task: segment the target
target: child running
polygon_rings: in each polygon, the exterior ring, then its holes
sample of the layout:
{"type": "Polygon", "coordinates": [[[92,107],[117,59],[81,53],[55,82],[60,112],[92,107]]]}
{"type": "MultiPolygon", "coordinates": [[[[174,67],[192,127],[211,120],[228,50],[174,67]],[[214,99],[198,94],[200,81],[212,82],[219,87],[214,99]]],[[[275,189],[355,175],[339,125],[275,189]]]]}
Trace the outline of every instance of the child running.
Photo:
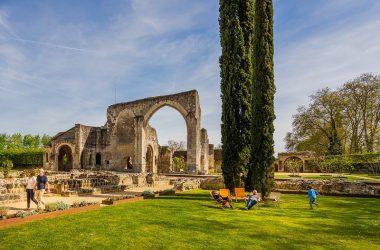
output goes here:
{"type": "Polygon", "coordinates": [[[311,185],[307,187],[309,188],[307,197],[309,198],[310,209],[313,209],[313,205],[314,203],[317,207],[318,206],[318,202],[317,204],[316,201],[317,195],[320,195],[317,191],[313,189],[311,185]]]}

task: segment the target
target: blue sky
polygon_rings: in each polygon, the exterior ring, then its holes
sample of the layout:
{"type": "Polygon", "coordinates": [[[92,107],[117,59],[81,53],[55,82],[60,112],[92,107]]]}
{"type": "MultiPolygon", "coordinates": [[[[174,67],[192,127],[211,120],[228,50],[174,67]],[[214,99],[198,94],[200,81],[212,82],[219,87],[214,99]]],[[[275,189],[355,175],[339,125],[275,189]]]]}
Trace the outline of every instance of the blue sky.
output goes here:
{"type": "MultiPolygon", "coordinates": [[[[52,1],[1,0],[0,7],[0,132],[12,133],[16,132],[38,134],[46,133],[52,135],[70,128],[76,123],[97,126],[105,125],[107,107],[115,102],[120,102],[196,89],[200,94],[202,113],[202,126],[208,130],[210,143],[220,144],[220,123],[221,109],[218,59],[220,52],[218,18],[218,0],[145,0],[124,1],[112,0],[52,1]]],[[[308,104],[308,96],[319,89],[328,86],[334,88],[365,72],[380,73],[380,1],[362,0],[275,0],[275,81],[277,89],[276,98],[275,145],[276,153],[284,150],[283,137],[291,128],[292,117],[298,106],[308,104]]],[[[185,124],[179,113],[170,108],[163,108],[154,115],[150,122],[157,130],[160,142],[163,146],[169,140],[186,140],[185,124]]]]}

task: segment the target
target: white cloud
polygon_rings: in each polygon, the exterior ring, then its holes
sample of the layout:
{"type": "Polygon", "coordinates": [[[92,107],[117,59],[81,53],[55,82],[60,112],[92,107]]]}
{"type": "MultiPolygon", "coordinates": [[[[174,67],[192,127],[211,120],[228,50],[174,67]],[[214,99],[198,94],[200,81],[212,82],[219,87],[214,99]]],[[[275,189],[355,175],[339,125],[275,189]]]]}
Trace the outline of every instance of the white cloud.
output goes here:
{"type": "Polygon", "coordinates": [[[291,46],[278,48],[276,56],[276,83],[277,87],[276,100],[276,113],[277,113],[275,138],[276,144],[276,151],[280,152],[284,150],[284,144],[283,139],[286,133],[291,130],[292,115],[296,113],[297,106],[302,105],[306,105],[308,101],[307,97],[323,87],[335,88],[341,85],[345,82],[365,72],[369,72],[380,73],[380,37],[378,30],[380,26],[380,20],[375,16],[371,16],[367,19],[352,20],[344,25],[340,25],[334,29],[330,28],[328,33],[320,33],[309,36],[308,38],[299,42],[294,42],[291,46]]]}
{"type": "MultiPolygon", "coordinates": [[[[167,8],[168,4],[146,4],[141,1],[132,1],[133,10],[118,10],[121,15],[115,14],[109,23],[103,25],[105,29],[92,32],[84,24],[60,23],[50,9],[48,14],[50,21],[43,23],[37,20],[39,30],[44,29],[44,33],[40,34],[40,39],[30,39],[20,34],[17,38],[4,35],[3,40],[7,56],[0,64],[0,86],[8,91],[8,100],[0,99],[0,107],[12,106],[13,112],[7,112],[5,120],[0,120],[0,127],[7,132],[47,133],[52,134],[68,129],[76,123],[81,123],[97,126],[104,124],[106,117],[106,107],[114,102],[114,88],[117,87],[117,101],[129,101],[140,98],[182,91],[196,88],[209,84],[210,72],[204,71],[210,61],[203,64],[202,57],[210,58],[208,49],[219,45],[211,42],[206,34],[190,33],[191,29],[202,24],[200,16],[205,15],[208,10],[209,3],[200,2],[193,4],[173,2],[173,8],[167,8]],[[176,11],[176,7],[183,8],[181,12],[176,11]],[[181,37],[177,36],[176,32],[181,32],[181,37]],[[199,76],[192,77],[203,70],[199,76]],[[29,121],[27,125],[21,121],[29,121]],[[22,103],[17,95],[22,97],[22,103]],[[18,64],[10,62],[23,62],[18,64]]],[[[7,19],[2,20],[10,27],[7,19]]],[[[16,35],[17,27],[13,27],[16,35]]],[[[208,110],[204,104],[203,109],[208,110]]]]}
{"type": "MultiPolygon", "coordinates": [[[[119,102],[195,89],[199,90],[202,112],[202,126],[208,130],[210,141],[215,144],[220,144],[220,120],[221,110],[219,70],[218,11],[217,1],[144,1],[136,0],[116,10],[101,26],[91,19],[80,23],[64,22],[55,15],[54,10],[45,6],[38,19],[12,21],[12,7],[0,11],[0,108],[2,112],[0,127],[4,132],[43,133],[53,134],[71,127],[76,123],[98,126],[105,123],[107,106],[114,103],[114,91],[116,86],[118,103],[119,102]],[[26,22],[30,32],[26,31],[26,22]]],[[[307,96],[325,86],[335,87],[364,72],[380,72],[380,34],[377,30],[380,25],[378,16],[379,4],[373,4],[373,8],[338,20],[327,27],[314,28],[320,20],[330,20],[335,12],[344,15],[348,8],[355,8],[359,1],[329,1],[310,12],[310,16],[304,22],[283,20],[276,18],[275,23],[281,23],[284,29],[275,34],[276,43],[275,66],[277,91],[276,96],[276,131],[275,136],[276,152],[283,151],[283,139],[287,131],[291,130],[291,117],[296,111],[296,107],[307,103],[307,96]]],[[[175,139],[183,134],[180,117],[163,112],[164,125],[156,124],[158,133],[167,124],[173,124],[173,131],[162,132],[165,138],[175,139]],[[176,138],[171,138],[171,132],[176,138]]]]}

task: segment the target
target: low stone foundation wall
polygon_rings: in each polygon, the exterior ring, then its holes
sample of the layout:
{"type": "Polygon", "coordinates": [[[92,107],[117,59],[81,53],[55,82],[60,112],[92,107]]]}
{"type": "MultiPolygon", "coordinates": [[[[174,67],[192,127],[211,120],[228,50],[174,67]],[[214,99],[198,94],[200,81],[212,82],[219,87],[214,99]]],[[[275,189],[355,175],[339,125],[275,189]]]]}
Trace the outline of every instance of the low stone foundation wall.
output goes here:
{"type": "Polygon", "coordinates": [[[223,177],[222,176],[218,176],[218,177],[211,178],[202,180],[201,185],[200,183],[200,188],[208,190],[216,190],[221,189],[225,187],[225,185],[223,181],[223,177]]]}
{"type": "MultiPolygon", "coordinates": [[[[155,174],[139,173],[122,173],[107,171],[82,171],[74,170],[70,172],[65,172],[47,171],[47,173],[51,191],[56,194],[71,195],[107,193],[118,192],[130,189],[139,188],[144,188],[148,189],[152,187],[156,187],[163,186],[167,187],[172,180],[168,177],[155,174]]],[[[21,201],[26,199],[26,192],[25,190],[28,178],[26,177],[18,177],[22,174],[18,172],[12,172],[14,178],[0,179],[0,204],[16,202],[21,201]]],[[[199,183],[194,185],[187,181],[182,181],[182,189],[186,190],[195,188],[199,188],[199,183]]]]}
{"type": "Polygon", "coordinates": [[[25,186],[26,188],[26,179],[17,179],[13,180],[0,180],[0,204],[8,202],[11,202],[25,199],[26,195],[25,186]]]}
{"type": "Polygon", "coordinates": [[[201,179],[193,178],[189,178],[183,177],[181,178],[171,179],[170,184],[174,185],[173,186],[173,189],[177,191],[184,191],[189,190],[196,189],[200,188],[200,185],[202,180],[201,179]]]}
{"type": "Polygon", "coordinates": [[[328,194],[337,195],[341,194],[344,195],[348,195],[361,196],[359,195],[368,196],[376,196],[380,197],[380,187],[361,182],[351,182],[339,180],[324,180],[302,179],[277,179],[275,181],[277,190],[282,190],[303,191],[308,190],[308,186],[310,185],[319,192],[323,194],[328,194]]]}
{"type": "MultiPolygon", "coordinates": [[[[298,191],[305,192],[308,188],[309,185],[323,194],[340,195],[367,196],[380,197],[380,185],[378,185],[362,182],[352,182],[340,180],[325,180],[303,179],[275,179],[275,189],[278,190],[298,191]]],[[[222,176],[214,177],[213,178],[203,179],[200,184],[200,188],[210,190],[217,190],[225,187],[222,176]]]]}

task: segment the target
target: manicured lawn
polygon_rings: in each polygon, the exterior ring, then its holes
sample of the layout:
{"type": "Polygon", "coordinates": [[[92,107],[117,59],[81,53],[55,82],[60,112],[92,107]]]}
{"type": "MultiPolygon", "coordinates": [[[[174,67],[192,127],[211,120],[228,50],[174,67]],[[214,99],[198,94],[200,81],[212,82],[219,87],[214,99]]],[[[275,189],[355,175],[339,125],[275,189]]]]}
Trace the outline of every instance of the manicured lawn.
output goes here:
{"type": "Polygon", "coordinates": [[[380,175],[372,174],[351,174],[353,175],[363,177],[375,179],[378,179],[380,182],[380,175]]]}
{"type": "MultiPolygon", "coordinates": [[[[298,174],[302,177],[293,177],[289,174],[277,173],[275,173],[275,178],[295,178],[314,179],[327,180],[336,179],[334,180],[341,178],[336,174],[325,176],[317,173],[315,174],[308,174],[310,173],[304,174],[302,173],[298,174]]],[[[376,182],[380,182],[380,176],[364,174],[344,174],[342,180],[351,181],[359,181],[376,182]]]]}
{"type": "Polygon", "coordinates": [[[224,210],[217,208],[207,192],[198,190],[179,194],[174,196],[106,207],[80,214],[65,216],[33,222],[5,229],[0,229],[0,249],[231,249],[376,249],[380,244],[380,199],[329,197],[323,197],[319,199],[320,207],[313,210],[308,209],[306,195],[282,195],[281,207],[264,206],[257,210],[243,211],[243,203],[235,204],[235,210],[224,210]]]}

